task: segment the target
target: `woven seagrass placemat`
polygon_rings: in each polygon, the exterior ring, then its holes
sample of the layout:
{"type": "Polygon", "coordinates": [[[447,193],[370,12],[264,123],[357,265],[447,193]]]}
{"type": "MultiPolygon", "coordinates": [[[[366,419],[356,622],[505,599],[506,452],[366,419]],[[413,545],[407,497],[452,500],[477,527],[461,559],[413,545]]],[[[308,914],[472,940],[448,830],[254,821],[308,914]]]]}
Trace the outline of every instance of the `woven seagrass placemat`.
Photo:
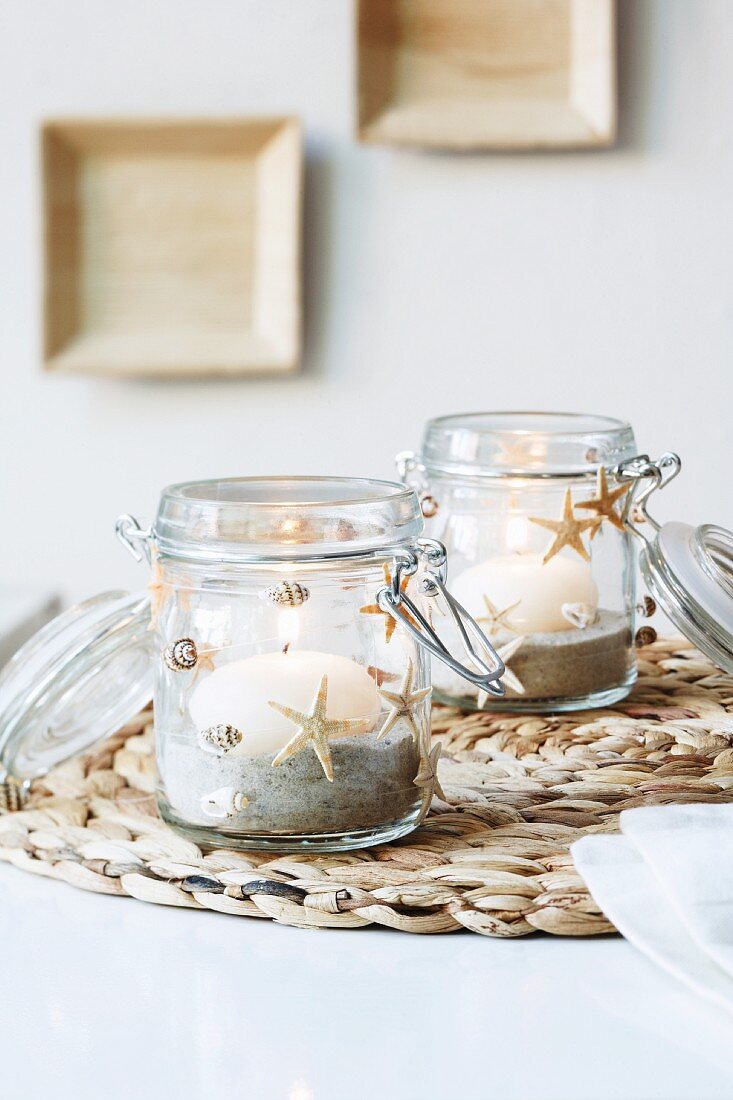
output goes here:
{"type": "Polygon", "coordinates": [[[630,699],[612,709],[553,716],[471,714],[435,707],[432,732],[444,745],[439,778],[450,805],[436,801],[422,828],[400,841],[347,854],[282,856],[219,850],[207,855],[164,825],[157,816],[153,792],[156,783],[150,712],[128,725],[94,754],[77,757],[35,783],[24,809],[0,815],[0,861],[89,890],[163,904],[262,918],[300,927],[361,928],[378,923],[400,931],[430,933],[465,929],[491,936],[513,937],[541,931],[563,936],[614,932],[574,869],[568,846],[585,833],[616,831],[619,811],[629,807],[679,802],[733,802],[733,681],[685,643],[659,641],[639,652],[639,681],[630,699]]]}

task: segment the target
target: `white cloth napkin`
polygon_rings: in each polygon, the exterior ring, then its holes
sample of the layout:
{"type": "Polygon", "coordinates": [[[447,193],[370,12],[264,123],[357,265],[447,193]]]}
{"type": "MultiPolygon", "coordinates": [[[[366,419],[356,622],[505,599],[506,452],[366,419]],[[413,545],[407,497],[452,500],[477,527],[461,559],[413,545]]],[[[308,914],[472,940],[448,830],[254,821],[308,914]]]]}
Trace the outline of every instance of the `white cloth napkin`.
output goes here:
{"type": "Polygon", "coordinates": [[[571,847],[575,865],[601,909],[627,939],[649,957],[695,990],[733,1012],[733,806],[703,804],[641,808],[623,812],[620,817],[621,835],[588,835],[571,847]]]}

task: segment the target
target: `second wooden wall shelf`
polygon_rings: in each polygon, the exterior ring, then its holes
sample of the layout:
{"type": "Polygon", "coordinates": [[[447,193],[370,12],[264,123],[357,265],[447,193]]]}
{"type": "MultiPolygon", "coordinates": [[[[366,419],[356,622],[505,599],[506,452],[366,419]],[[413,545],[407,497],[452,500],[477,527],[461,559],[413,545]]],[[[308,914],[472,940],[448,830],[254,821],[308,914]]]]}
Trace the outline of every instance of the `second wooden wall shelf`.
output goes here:
{"type": "Polygon", "coordinates": [[[300,270],[302,147],[299,123],[292,118],[183,121],[48,121],[42,129],[45,227],[45,358],[47,368],[112,374],[187,374],[289,371],[298,365],[300,349],[300,270]]]}
{"type": "Polygon", "coordinates": [[[615,136],[615,16],[613,0],[359,0],[357,36],[358,80],[358,134],[362,141],[440,149],[499,150],[601,146],[611,144],[615,136]]]}

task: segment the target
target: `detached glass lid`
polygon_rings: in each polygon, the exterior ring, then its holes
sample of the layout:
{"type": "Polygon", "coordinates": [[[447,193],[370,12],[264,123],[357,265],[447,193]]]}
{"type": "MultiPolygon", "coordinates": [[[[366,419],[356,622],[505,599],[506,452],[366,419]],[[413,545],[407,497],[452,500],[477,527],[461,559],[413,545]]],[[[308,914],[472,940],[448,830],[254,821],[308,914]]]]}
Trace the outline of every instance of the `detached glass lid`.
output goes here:
{"type": "Polygon", "coordinates": [[[46,773],[51,767],[107,738],[138,713],[152,698],[153,669],[148,595],[111,591],[72,607],[44,627],[13,656],[0,675],[0,781],[10,777],[22,783],[46,773]]]}
{"type": "Polygon", "coordinates": [[[661,526],[648,514],[647,505],[652,494],[667,485],[680,472],[681,462],[677,454],[665,454],[656,464],[643,455],[620,464],[616,473],[620,480],[631,480],[636,483],[628,498],[626,509],[627,526],[641,542],[640,567],[647,586],[673,624],[708,657],[723,670],[733,674],[733,532],[714,525],[693,526],[679,522],[670,522],[661,526]]]}

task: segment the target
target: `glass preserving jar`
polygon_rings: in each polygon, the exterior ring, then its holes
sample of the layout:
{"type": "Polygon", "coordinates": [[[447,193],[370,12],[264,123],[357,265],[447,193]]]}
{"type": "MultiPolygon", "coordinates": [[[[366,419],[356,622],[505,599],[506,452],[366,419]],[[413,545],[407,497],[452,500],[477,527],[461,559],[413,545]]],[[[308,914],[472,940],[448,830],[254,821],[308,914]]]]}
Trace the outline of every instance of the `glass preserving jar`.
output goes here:
{"type": "MultiPolygon", "coordinates": [[[[424,523],[416,493],[403,485],[359,479],[227,479],[178,485],[164,491],[152,530],[143,532],[131,517],[121,517],[117,532],[139,557],[144,552],[152,562],[151,623],[155,638],[155,728],[159,782],[158,801],[162,818],[199,844],[247,848],[345,849],[390,840],[412,830],[428,809],[435,785],[437,757],[430,747],[430,650],[440,652],[441,644],[430,625],[431,602],[442,587],[443,548],[421,539],[424,523]]],[[[482,669],[463,669],[488,691],[500,692],[501,663],[486,642],[482,669]]],[[[472,624],[477,646],[482,635],[472,624]]]]}
{"type": "Polygon", "coordinates": [[[633,640],[635,596],[635,543],[624,516],[632,498],[630,480],[616,478],[617,467],[637,454],[631,426],[605,417],[558,413],[501,412],[442,417],[427,423],[420,455],[405,453],[397,457],[402,479],[418,489],[429,535],[445,543],[451,562],[450,592],[478,622],[507,666],[504,698],[495,699],[441,667],[434,670],[435,695],[443,701],[471,709],[549,711],[582,709],[609,705],[627,695],[636,677],[633,640]]]}
{"type": "MultiPolygon", "coordinates": [[[[538,711],[596,704],[624,696],[635,675],[630,633],[635,602],[632,538],[650,596],[636,605],[636,613],[653,614],[655,598],[677,628],[721,668],[733,676],[733,533],[718,526],[655,521],[648,504],[681,470],[678,455],[636,455],[629,425],[603,418],[558,414],[505,413],[443,418],[428,425],[422,456],[401,455],[400,469],[419,490],[432,533],[450,543],[454,596],[447,586],[445,545],[426,535],[416,489],[401,484],[343,479],[240,479],[180,485],[163,492],[156,522],[146,532],[128,515],[118,519],[117,534],[138,560],[148,557],[153,567],[149,593],[106,592],[66,610],[25,644],[0,672],[0,814],[23,808],[34,781],[65,760],[105,742],[155,696],[160,809],[173,826],[207,847],[329,850],[371,843],[408,832],[426,813],[437,784],[438,746],[428,741],[431,670],[441,699],[462,704],[538,711]],[[608,620],[620,624],[617,642],[598,632],[592,659],[582,659],[589,628],[608,620]]],[[[124,811],[136,796],[127,788],[118,794],[124,811]]],[[[638,632],[646,643],[655,635],[648,625],[638,632]]]]}

